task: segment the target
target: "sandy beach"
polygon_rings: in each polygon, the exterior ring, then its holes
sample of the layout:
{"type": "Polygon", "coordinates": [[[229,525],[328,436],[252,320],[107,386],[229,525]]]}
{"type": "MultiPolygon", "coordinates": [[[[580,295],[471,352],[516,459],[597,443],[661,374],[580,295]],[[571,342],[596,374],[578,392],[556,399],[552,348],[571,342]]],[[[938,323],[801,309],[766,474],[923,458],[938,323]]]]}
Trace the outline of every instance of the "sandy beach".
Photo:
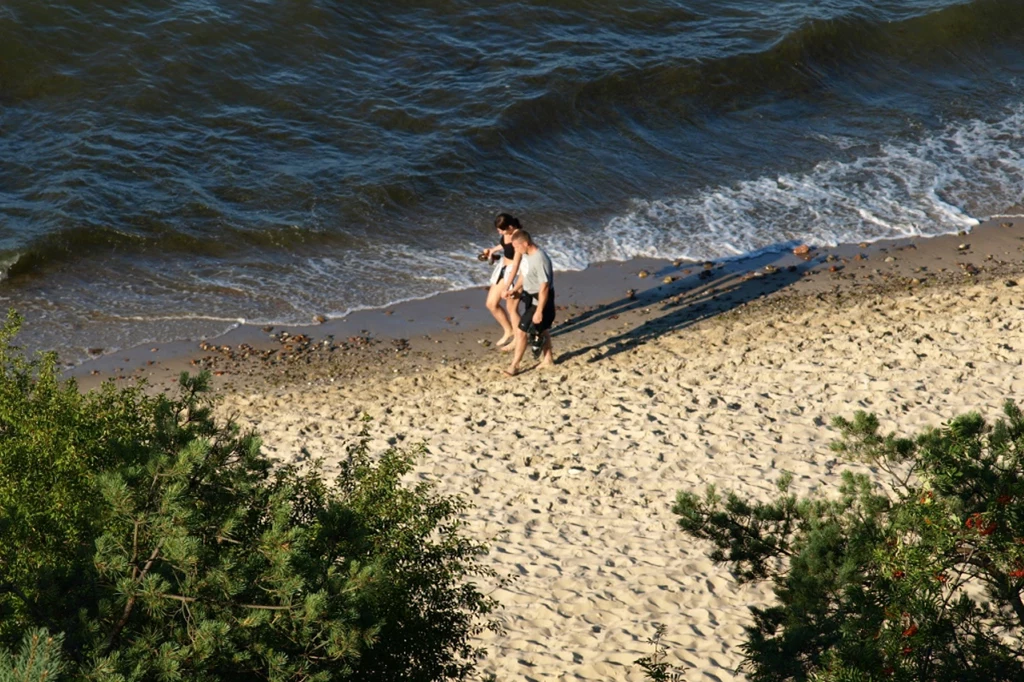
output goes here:
{"type": "MultiPolygon", "coordinates": [[[[1024,325],[1024,218],[1016,213],[990,221],[966,235],[815,250],[805,260],[789,253],[727,264],[664,265],[642,277],[634,265],[618,266],[605,302],[567,303],[555,331],[556,368],[527,371],[512,380],[499,373],[506,358],[485,343],[497,326],[476,326],[396,343],[394,338],[341,342],[331,353],[309,351],[324,341],[313,337],[287,373],[255,350],[245,358],[215,346],[118,373],[129,376],[148,375],[159,391],[181,367],[210,366],[225,394],[220,410],[263,434],[266,452],[283,462],[323,457],[330,473],[369,416],[372,448],[427,444],[416,475],[445,492],[466,495],[475,505],[466,518],[468,532],[492,545],[487,563],[514,582],[496,591],[504,632],[484,638],[487,654],[479,669],[501,680],[642,680],[635,659],[649,654],[656,623],[665,625],[669,660],[693,680],[742,680],[740,646],[749,605],[770,602],[770,585],[742,585],[678,529],[670,508],[679,490],[703,490],[707,484],[765,498],[785,470],[794,473],[796,492],[831,491],[845,467],[829,450],[831,417],[866,410],[879,414],[884,428],[910,433],[971,409],[995,418],[1003,400],[1018,397],[1024,388],[1021,330],[1024,325]],[[634,282],[638,292],[611,294],[634,282]]],[[[96,364],[75,370],[84,384],[114,375],[116,370],[96,364]]]]}

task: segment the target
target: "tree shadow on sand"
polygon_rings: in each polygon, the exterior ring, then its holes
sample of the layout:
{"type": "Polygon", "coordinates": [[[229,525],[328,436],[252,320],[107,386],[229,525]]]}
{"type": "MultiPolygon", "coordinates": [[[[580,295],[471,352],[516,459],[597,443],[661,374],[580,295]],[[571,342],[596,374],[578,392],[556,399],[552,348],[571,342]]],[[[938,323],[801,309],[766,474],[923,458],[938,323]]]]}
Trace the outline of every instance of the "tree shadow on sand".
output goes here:
{"type": "Polygon", "coordinates": [[[707,318],[723,313],[789,286],[801,278],[806,271],[818,264],[817,259],[776,266],[797,243],[776,244],[771,252],[761,256],[714,264],[673,266],[669,265],[650,275],[655,281],[678,275],[688,268],[697,272],[584,312],[555,327],[551,335],[557,338],[632,311],[650,309],[653,317],[637,327],[586,346],[557,355],[556,362],[560,363],[580,356],[589,355],[587,362],[596,362],[629,350],[665,334],[685,328],[707,318]]]}

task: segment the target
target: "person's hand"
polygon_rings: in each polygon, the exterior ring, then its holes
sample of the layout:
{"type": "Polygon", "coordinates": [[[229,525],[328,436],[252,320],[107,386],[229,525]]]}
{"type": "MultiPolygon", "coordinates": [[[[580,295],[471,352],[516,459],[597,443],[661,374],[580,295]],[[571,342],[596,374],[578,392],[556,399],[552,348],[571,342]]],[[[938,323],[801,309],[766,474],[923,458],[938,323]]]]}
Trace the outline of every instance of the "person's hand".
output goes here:
{"type": "Polygon", "coordinates": [[[542,312],[539,308],[533,315],[532,321],[534,325],[539,325],[542,321],[543,317],[542,312]]]}

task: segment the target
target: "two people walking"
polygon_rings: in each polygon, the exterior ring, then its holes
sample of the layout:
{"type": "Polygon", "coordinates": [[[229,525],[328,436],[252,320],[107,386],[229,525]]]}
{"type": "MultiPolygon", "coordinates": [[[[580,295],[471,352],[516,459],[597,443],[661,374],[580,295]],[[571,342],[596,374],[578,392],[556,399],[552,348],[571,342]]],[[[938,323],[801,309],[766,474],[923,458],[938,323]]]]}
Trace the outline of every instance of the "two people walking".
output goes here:
{"type": "Polygon", "coordinates": [[[490,285],[486,301],[486,307],[502,327],[504,334],[496,344],[500,349],[514,340],[515,330],[519,323],[518,306],[508,303],[508,312],[501,305],[505,293],[513,287],[519,273],[521,257],[515,250],[512,240],[513,234],[522,228],[517,218],[507,213],[500,213],[495,219],[495,227],[499,234],[499,242],[497,246],[486,249],[480,256],[482,260],[495,260],[495,265],[489,281],[490,285]]]}
{"type": "Polygon", "coordinates": [[[555,316],[555,294],[552,262],[547,253],[535,243],[516,218],[506,213],[496,216],[495,225],[501,234],[499,246],[483,251],[487,259],[496,253],[501,253],[501,260],[495,265],[486,305],[505,332],[497,344],[501,349],[512,353],[511,363],[504,373],[513,377],[519,372],[522,359],[531,338],[540,349],[541,360],[538,367],[548,367],[554,364],[550,332],[555,316]],[[506,304],[507,312],[499,305],[503,299],[506,304]]]}

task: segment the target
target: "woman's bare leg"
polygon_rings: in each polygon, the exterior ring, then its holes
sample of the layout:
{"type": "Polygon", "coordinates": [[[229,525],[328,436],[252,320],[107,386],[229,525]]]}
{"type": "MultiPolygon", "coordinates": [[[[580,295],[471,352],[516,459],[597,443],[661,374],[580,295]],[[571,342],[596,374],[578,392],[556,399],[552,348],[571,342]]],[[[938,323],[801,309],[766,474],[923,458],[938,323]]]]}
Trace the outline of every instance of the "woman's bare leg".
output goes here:
{"type": "Polygon", "coordinates": [[[518,373],[520,363],[525,353],[527,342],[527,333],[517,328],[515,331],[515,342],[509,346],[514,346],[514,350],[512,360],[510,366],[506,369],[502,371],[509,376],[514,376],[518,373]]]}
{"type": "Polygon", "coordinates": [[[510,320],[511,327],[513,330],[517,329],[520,322],[520,317],[518,309],[519,307],[519,298],[506,299],[507,314],[510,320]]]}
{"type": "MultiPolygon", "coordinates": [[[[507,309],[507,313],[513,333],[517,330],[521,318],[518,311],[519,305],[519,299],[517,298],[506,299],[505,305],[507,309]]],[[[511,343],[501,348],[504,351],[511,351],[515,345],[511,343]]]]}
{"type": "Polygon", "coordinates": [[[501,345],[506,343],[513,337],[513,328],[509,320],[509,316],[501,306],[502,294],[505,289],[505,283],[503,279],[491,286],[488,292],[486,303],[487,308],[502,327],[503,331],[503,335],[496,345],[501,345]]]}

